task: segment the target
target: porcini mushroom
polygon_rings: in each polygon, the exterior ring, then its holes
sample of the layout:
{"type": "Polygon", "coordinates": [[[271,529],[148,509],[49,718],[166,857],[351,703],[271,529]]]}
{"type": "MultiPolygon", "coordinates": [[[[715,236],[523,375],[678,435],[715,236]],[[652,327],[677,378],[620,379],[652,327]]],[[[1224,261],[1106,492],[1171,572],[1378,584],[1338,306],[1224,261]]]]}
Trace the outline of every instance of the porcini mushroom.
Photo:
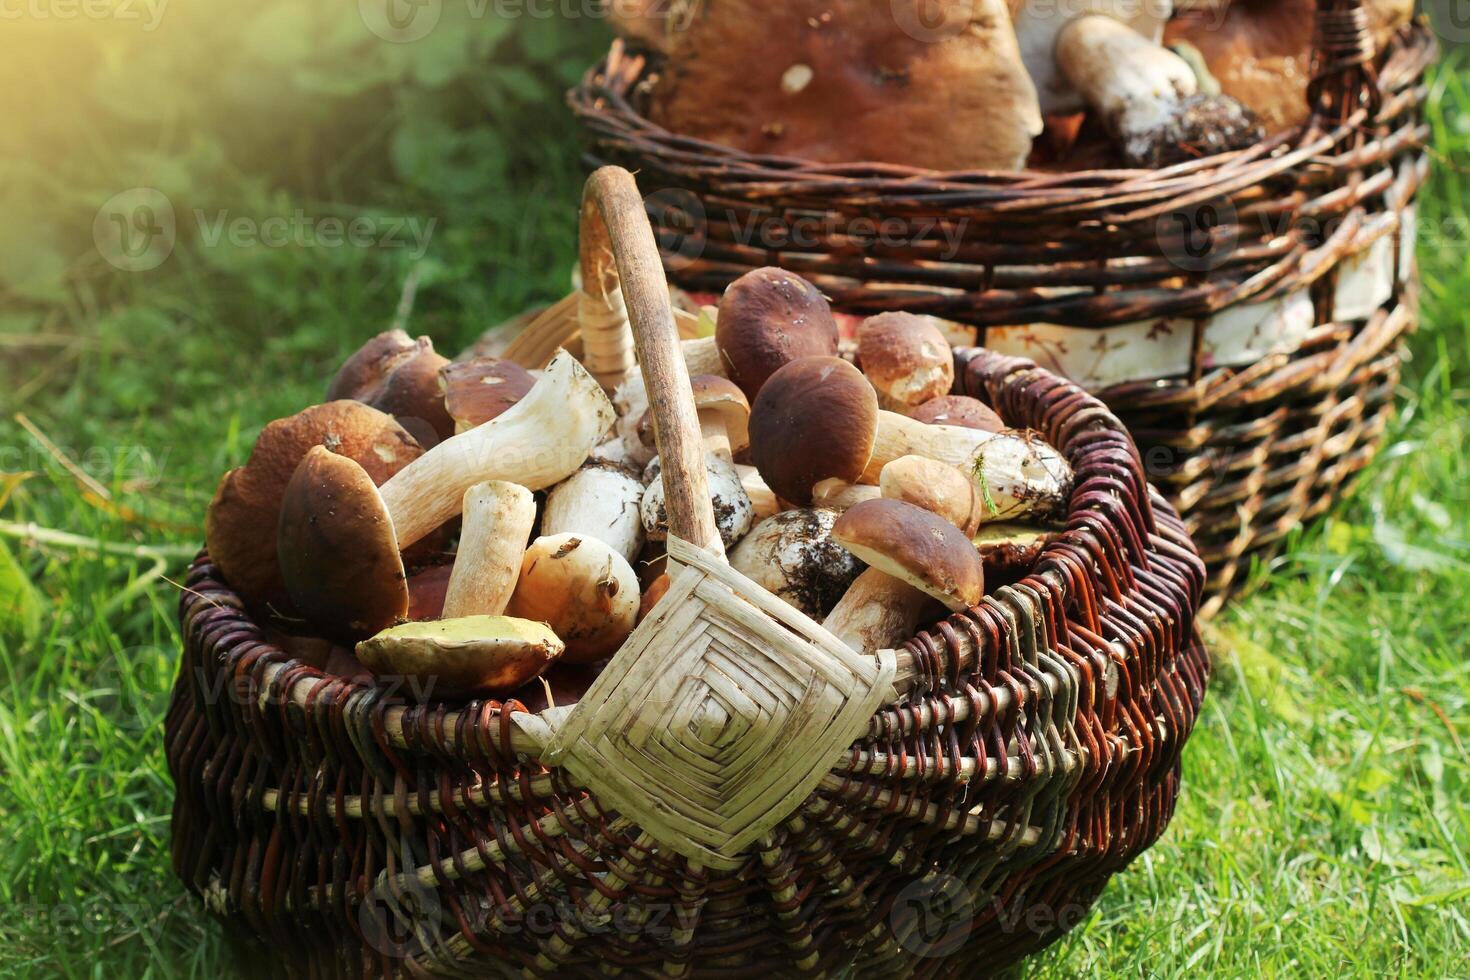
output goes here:
{"type": "Polygon", "coordinates": [[[1042,127],[1034,88],[1020,60],[1006,0],[791,0],[777,4],[747,0],[701,4],[688,29],[677,34],[650,109],[653,121],[671,131],[759,154],[773,154],[822,162],[874,161],[935,170],[1019,169],[1042,127]]]}
{"type": "Polygon", "coordinates": [[[881,407],[906,415],[926,401],[949,393],[954,381],[954,361],[952,351],[944,335],[930,318],[899,312],[888,312],[868,318],[859,326],[857,355],[863,372],[877,390],[881,407]]]}
{"type": "Polygon", "coordinates": [[[810,282],[795,274],[768,267],[750,271],[731,284],[721,299],[715,338],[730,377],[752,401],[768,378],[782,366],[801,357],[837,354],[838,328],[826,299],[810,282]]]}
{"type": "Polygon", "coordinates": [[[963,472],[947,464],[917,456],[906,456],[885,465],[879,478],[883,498],[902,501],[922,508],[948,521],[968,537],[973,537],[990,516],[990,510],[975,483],[963,472]]]}
{"type": "Polygon", "coordinates": [[[392,415],[426,447],[454,434],[454,423],[445,407],[439,381],[439,371],[450,362],[435,351],[431,340],[424,336],[412,341],[399,329],[378,335],[368,342],[343,365],[329,389],[329,397],[354,399],[392,415]]]}
{"type": "Polygon", "coordinates": [[[523,558],[535,522],[536,507],[532,492],[517,484],[500,481],[488,481],[470,487],[463,496],[463,527],[442,614],[447,620],[479,615],[498,616],[505,611],[518,582],[523,558]]]}
{"type": "Polygon", "coordinates": [[[823,623],[825,628],[853,649],[870,655],[911,637],[933,596],[954,612],[978,604],[984,593],[985,571],[980,555],[966,537],[946,521],[910,504],[886,499],[862,504],[847,513],[834,525],[833,538],[872,566],[860,575],[823,623]]]}
{"type": "Polygon", "coordinates": [[[840,600],[864,567],[861,561],[831,538],[831,531],[839,515],[835,511],[820,509],[796,509],[783,512],[760,523],[730,552],[729,561],[734,569],[805,614],[819,620],[840,600]]]}
{"type": "Polygon", "coordinates": [[[972,540],[985,566],[987,581],[993,584],[1005,584],[1017,581],[1030,573],[1046,547],[1058,538],[1059,532],[1053,529],[1014,523],[993,523],[982,526],[972,540]]]}
{"type": "Polygon", "coordinates": [[[536,379],[529,371],[512,361],[492,358],[476,358],[470,360],[453,362],[441,368],[439,378],[446,410],[454,421],[456,433],[461,433],[497,418],[527,395],[535,385],[536,379]]]}
{"type": "Polygon", "coordinates": [[[400,547],[406,547],[457,514],[465,489],[486,480],[506,480],[536,491],[560,482],[578,469],[615,419],[613,409],[602,389],[569,353],[559,350],[528,395],[497,418],[442,442],[381,486],[382,499],[396,529],[400,547]]]}
{"type": "Polygon", "coordinates": [[[925,402],[907,414],[914,420],[928,424],[956,426],[990,432],[1002,432],[1008,427],[994,410],[977,399],[969,396],[944,395],[925,402]]]}
{"type": "Polygon", "coordinates": [[[645,490],[643,482],[624,467],[607,462],[589,461],[573,475],[550,490],[543,510],[540,535],[544,537],[565,534],[580,534],[603,541],[631,563],[641,551],[645,535],[640,509],[645,490]]]}
{"type": "Polygon", "coordinates": [[[1061,5],[1045,0],[1024,0],[1016,13],[1015,26],[1022,57],[1037,87],[1042,113],[1055,115],[1091,106],[1117,140],[1130,165],[1153,166],[1176,162],[1192,150],[1199,154],[1246,147],[1262,135],[1254,117],[1231,98],[1199,96],[1197,78],[1187,62],[1160,44],[1173,5],[1167,1],[1143,3],[1127,0],[1083,0],[1061,5]]]}
{"type": "Polygon", "coordinates": [[[967,468],[973,465],[982,447],[986,447],[986,467],[1010,463],[1027,468],[1015,474],[1038,482],[1027,491],[1061,499],[1070,485],[1070,468],[1055,450],[1028,436],[922,423],[897,414],[879,410],[874,389],[855,367],[837,358],[812,357],[790,363],[772,376],[753,405],[750,425],[752,458],[768,484],[781,498],[803,506],[812,500],[812,487],[826,479],[877,485],[884,465],[905,455],[918,455],[967,468]]]}
{"type": "Polygon", "coordinates": [[[379,492],[365,470],[354,461],[316,445],[306,454],[285,489],[280,510],[277,539],[281,576],[293,605],[324,634],[335,639],[356,640],[406,620],[410,594],[393,524],[383,508],[379,492]]]}
{"type": "Polygon", "coordinates": [[[517,586],[509,608],[511,615],[546,623],[566,645],[565,658],[569,663],[591,663],[613,654],[635,627],[641,598],[637,577],[629,563],[608,545],[596,539],[572,534],[538,538],[526,551],[517,586]]]}
{"type": "Polygon", "coordinates": [[[467,618],[403,624],[383,631],[357,644],[356,657],[378,677],[412,678],[424,697],[470,698],[513,691],[544,672],[563,655],[564,645],[547,624],[501,616],[479,616],[467,618]]]}
{"type": "Polygon", "coordinates": [[[230,585],[250,606],[288,613],[291,606],[280,575],[275,531],[285,490],[309,449],[319,445],[359,463],[370,481],[379,485],[424,454],[418,442],[391,416],[353,400],[338,400],[306,409],[297,415],[270,423],[261,432],[245,465],[226,474],[209,506],[204,525],[209,555],[230,585]]]}
{"type": "MultiPolygon", "coordinates": [[[[754,521],[754,506],[745,491],[738,473],[730,463],[712,454],[706,454],[705,461],[712,506],[724,546],[729,548],[749,531],[754,521]]],[[[655,541],[665,541],[668,531],[668,520],[665,504],[665,488],[660,478],[661,468],[656,458],[645,471],[644,478],[647,485],[640,508],[644,528],[648,538],[655,541]]]]}
{"type": "Polygon", "coordinates": [[[885,499],[865,502],[844,513],[833,525],[832,538],[869,565],[938,599],[953,612],[977,605],[984,595],[984,565],[969,538],[948,522],[916,506],[899,501],[885,499]]]}

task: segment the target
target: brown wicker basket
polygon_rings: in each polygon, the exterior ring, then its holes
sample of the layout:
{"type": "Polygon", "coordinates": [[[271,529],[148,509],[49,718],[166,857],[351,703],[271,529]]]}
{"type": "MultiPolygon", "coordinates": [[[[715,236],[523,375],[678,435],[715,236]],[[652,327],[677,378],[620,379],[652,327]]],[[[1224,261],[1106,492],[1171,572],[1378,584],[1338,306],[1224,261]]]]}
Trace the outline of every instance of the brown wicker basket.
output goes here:
{"type": "Polygon", "coordinates": [[[864,314],[893,309],[930,314],[978,328],[978,342],[994,350],[1027,356],[1084,384],[1123,418],[1141,449],[1148,473],[1180,510],[1209,567],[1212,613],[1259,553],[1332,504],[1371,458],[1390,414],[1401,362],[1400,337],[1417,323],[1412,203],[1427,173],[1424,74],[1437,49],[1426,26],[1407,27],[1376,59],[1361,0],[1319,0],[1318,46],[1310,123],[1251,148],[1156,171],[941,173],[870,164],[834,165],[744,153],[668,132],[642,117],[647,85],[658,66],[618,44],[569,96],[594,164],[617,163],[638,173],[673,281],[692,291],[717,291],[754,266],[778,265],[812,279],[843,311],[864,314]]]}
{"type": "Polygon", "coordinates": [[[714,977],[913,974],[964,977],[995,972],[1075,925],[1109,879],[1164,831],[1179,792],[1179,757],[1203,699],[1210,664],[1194,626],[1206,572],[1177,516],[1146,484],[1138,455],[1121,424],[1097,399],[1026,361],[972,349],[958,354],[966,381],[1014,425],[1036,428],[1066,453],[1077,474],[1066,530],[1025,579],[878,657],[860,656],[725,566],[704,496],[698,432],[655,247],[629,174],[605,170],[590,182],[594,219],[615,257],[655,415],[671,517],[673,586],[575,707],[532,712],[517,702],[421,703],[307,667],[270,643],[206,555],[195,561],[180,603],[185,652],[166,723],[167,759],[177,790],[172,829],[174,869],[243,950],[242,964],[277,976],[474,975],[714,977]]]}

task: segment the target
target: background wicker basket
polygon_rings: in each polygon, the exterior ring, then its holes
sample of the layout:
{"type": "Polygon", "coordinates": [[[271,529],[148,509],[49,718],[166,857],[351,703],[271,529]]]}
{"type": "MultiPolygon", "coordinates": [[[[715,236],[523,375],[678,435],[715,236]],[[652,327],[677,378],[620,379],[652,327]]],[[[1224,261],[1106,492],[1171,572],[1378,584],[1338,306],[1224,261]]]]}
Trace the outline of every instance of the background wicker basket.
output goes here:
{"type": "Polygon", "coordinates": [[[865,314],[894,308],[930,314],[977,327],[979,344],[1031,357],[1082,382],[1117,412],[1134,434],[1150,475],[1181,511],[1210,569],[1211,613],[1257,555],[1309,518],[1329,508],[1371,458],[1387,422],[1402,357],[1399,338],[1417,323],[1412,204],[1426,173],[1423,75],[1436,49],[1427,27],[1412,25],[1375,58],[1361,0],[1319,0],[1318,47],[1310,122],[1250,149],[1156,171],[937,173],[884,165],[832,165],[748,154],[670,133],[643,118],[644,95],[658,65],[620,45],[570,95],[593,163],[618,163],[638,173],[673,281],[689,290],[718,291],[749,268],[776,264],[814,280],[843,311],[865,314]]]}
{"type": "MultiPolygon", "coordinates": [[[[997,971],[1075,925],[1109,879],[1164,831],[1179,792],[1179,757],[1203,699],[1210,664],[1195,627],[1206,571],[1174,511],[1145,484],[1140,459],[1120,422],[1096,399],[1027,361],[972,349],[956,354],[968,389],[982,394],[1012,425],[1035,428],[1066,453],[1078,476],[1065,531],[1026,579],[877,658],[821,654],[821,629],[768,611],[815,642],[808,652],[790,634],[708,681],[735,722],[716,732],[693,724],[651,685],[640,701],[637,681],[650,655],[691,656],[665,606],[719,591],[734,573],[692,548],[666,597],[575,708],[530,712],[517,702],[423,703],[312,669],[271,644],[205,555],[195,561],[180,603],[185,652],[166,723],[166,757],[178,791],[172,827],[174,871],[220,917],[250,964],[272,974],[316,976],[437,972],[480,975],[713,977],[907,973],[964,976],[997,971]],[[744,819],[754,836],[729,852],[669,832],[672,819],[709,793],[719,805],[748,803],[739,787],[793,764],[817,763],[805,790],[761,797],[744,819]],[[619,717],[605,731],[636,747],[649,779],[615,795],[591,788],[619,775],[578,764],[584,734],[606,710],[619,717]],[[703,788],[678,801],[652,789],[670,758],[703,788]],[[701,748],[727,740],[746,767],[709,766],[701,748]],[[811,748],[860,708],[835,750],[811,761],[811,748]],[[849,664],[852,688],[822,680],[822,656],[849,664]],[[835,691],[844,707],[822,714],[813,706],[835,691]],[[602,697],[617,684],[630,701],[602,697]],[[809,653],[821,669],[799,671],[809,653]]],[[[627,201],[606,211],[644,371],[651,379],[679,358],[656,249],[626,173],[627,201]]],[[[696,431],[692,405],[653,398],[667,475],[681,467],[670,430],[696,431]]],[[[738,619],[780,603],[753,596],[730,607],[738,619]]],[[[672,532],[681,490],[668,482],[672,532]]],[[[681,452],[698,461],[697,439],[681,452]]]]}

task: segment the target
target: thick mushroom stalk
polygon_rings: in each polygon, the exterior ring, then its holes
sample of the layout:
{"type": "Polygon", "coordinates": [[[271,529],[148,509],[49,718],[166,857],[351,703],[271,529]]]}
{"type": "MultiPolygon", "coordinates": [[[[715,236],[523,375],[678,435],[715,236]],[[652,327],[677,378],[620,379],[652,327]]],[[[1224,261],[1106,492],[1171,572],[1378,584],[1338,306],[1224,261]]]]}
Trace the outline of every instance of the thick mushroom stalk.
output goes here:
{"type": "MultiPolygon", "coordinates": [[[[712,506],[722,541],[728,549],[749,531],[755,519],[755,507],[745,490],[739,475],[732,464],[713,454],[706,454],[705,463],[712,506]]],[[[644,528],[649,540],[664,541],[668,532],[668,518],[664,483],[660,478],[661,472],[660,459],[655,459],[644,473],[647,486],[640,508],[644,528]]]]}
{"type": "Polygon", "coordinates": [[[823,627],[852,649],[870,655],[891,648],[913,636],[924,610],[931,600],[924,592],[878,569],[869,568],[860,575],[823,622],[823,627]]]}
{"type": "Polygon", "coordinates": [[[616,464],[591,461],[549,492],[542,516],[541,535],[581,534],[604,542],[631,564],[641,550],[645,537],[640,508],[645,489],[643,483],[629,471],[616,464]]]}
{"type": "Polygon", "coordinates": [[[1060,70],[1098,112],[1130,163],[1140,166],[1158,166],[1180,161],[1192,152],[1200,155],[1242,148],[1262,136],[1258,122],[1234,99],[1198,95],[1198,76],[1185,59],[1110,17],[1097,15],[1077,18],[1058,37],[1057,57],[1060,70]]]}
{"type": "Polygon", "coordinates": [[[456,619],[471,616],[498,616],[505,611],[518,581],[522,560],[535,520],[536,509],[533,495],[521,485],[499,481],[490,481],[472,486],[463,496],[463,524],[458,551],[444,601],[443,618],[456,619]]]}
{"type": "Polygon", "coordinates": [[[457,514],[466,490],[477,483],[494,480],[513,481],[535,492],[560,482],[578,469],[614,421],[614,409],[596,381],[567,351],[559,351],[528,395],[500,416],[443,442],[397,473],[380,488],[383,502],[392,518],[400,548],[406,548],[457,514]]]}

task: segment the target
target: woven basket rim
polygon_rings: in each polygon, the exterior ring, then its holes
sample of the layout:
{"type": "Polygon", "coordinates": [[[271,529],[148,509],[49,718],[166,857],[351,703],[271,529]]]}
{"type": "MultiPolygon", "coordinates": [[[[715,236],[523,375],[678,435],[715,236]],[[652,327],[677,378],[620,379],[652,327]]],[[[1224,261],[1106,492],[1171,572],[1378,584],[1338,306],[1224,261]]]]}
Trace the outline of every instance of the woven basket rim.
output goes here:
{"type": "MultiPolygon", "coordinates": [[[[740,185],[746,195],[770,182],[772,196],[812,191],[827,201],[846,200],[856,208],[884,203],[884,194],[913,199],[949,191],[972,195],[987,190],[995,196],[989,207],[1010,210],[1029,201],[1042,201],[1050,209],[1067,204],[1096,207],[1107,197],[1153,196],[1216,184],[1228,187],[1256,185],[1292,167],[1326,155],[1366,116],[1367,108],[1359,106],[1339,122],[1317,114],[1306,123],[1277,133],[1247,149],[1225,152],[1159,169],[1118,168],[1060,171],[1038,169],[945,171],[874,162],[820,163],[789,156],[756,153],[675,133],[651,121],[638,107],[639,90],[663,61],[657,53],[630,48],[622,39],[614,39],[609,50],[567,94],[567,103],[584,127],[654,143],[693,184],[740,185]],[[850,184],[845,194],[835,185],[850,184]]],[[[1438,43],[1429,25],[1416,21],[1402,27],[1381,53],[1371,81],[1360,86],[1374,98],[1383,100],[1416,84],[1438,52],[1438,43]]],[[[952,211],[954,202],[936,201],[935,207],[952,211]]],[[[1323,74],[1355,66],[1330,67],[1323,74]]],[[[1228,192],[1218,187],[1210,197],[1228,192]]]]}

